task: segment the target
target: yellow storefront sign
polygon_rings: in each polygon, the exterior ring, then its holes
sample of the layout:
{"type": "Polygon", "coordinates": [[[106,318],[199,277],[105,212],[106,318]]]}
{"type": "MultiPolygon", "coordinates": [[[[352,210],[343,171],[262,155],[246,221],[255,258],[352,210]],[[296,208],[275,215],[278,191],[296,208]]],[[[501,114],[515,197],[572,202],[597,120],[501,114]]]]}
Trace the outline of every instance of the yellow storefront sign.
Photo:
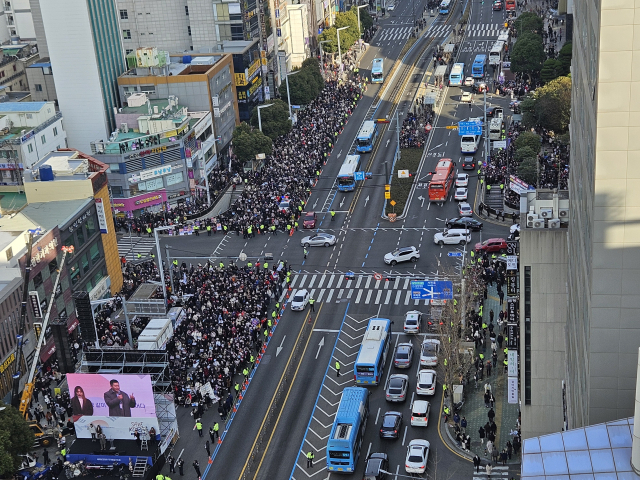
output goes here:
{"type": "Polygon", "coordinates": [[[246,77],[244,73],[236,73],[234,74],[235,78],[235,85],[238,87],[246,86],[247,82],[246,77]]]}

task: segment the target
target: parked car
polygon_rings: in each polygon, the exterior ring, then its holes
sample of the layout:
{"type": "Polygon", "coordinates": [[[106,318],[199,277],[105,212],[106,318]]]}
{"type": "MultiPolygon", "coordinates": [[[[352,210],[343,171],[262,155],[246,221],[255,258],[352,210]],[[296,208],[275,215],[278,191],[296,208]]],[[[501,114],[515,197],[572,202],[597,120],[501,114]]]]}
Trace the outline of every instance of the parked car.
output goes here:
{"type": "Polygon", "coordinates": [[[317,216],[315,212],[307,212],[304,217],[303,222],[303,228],[306,229],[311,228],[315,228],[316,226],[317,216]]]}
{"type": "Polygon", "coordinates": [[[291,310],[296,311],[303,311],[306,307],[309,301],[310,297],[310,293],[306,289],[302,289],[297,291],[293,297],[291,304],[291,310]]]}
{"type": "Polygon", "coordinates": [[[430,409],[430,402],[423,400],[414,400],[413,402],[411,416],[411,426],[428,426],[429,417],[430,409]]]}
{"type": "Polygon", "coordinates": [[[399,343],[396,348],[394,358],[394,366],[398,368],[408,368],[411,366],[413,357],[413,347],[412,343],[399,343]]]}
{"type": "Polygon", "coordinates": [[[416,262],[420,258],[420,254],[416,247],[411,246],[409,247],[405,247],[399,248],[389,253],[384,256],[384,262],[393,266],[399,263],[407,261],[416,262]]]}
{"type": "Polygon", "coordinates": [[[436,392],[437,374],[435,370],[427,369],[423,369],[418,372],[417,377],[416,395],[435,395],[436,392]]]}
{"type": "Polygon", "coordinates": [[[490,238],[481,243],[476,243],[475,248],[476,252],[495,253],[497,252],[502,253],[506,252],[507,248],[507,244],[505,239],[501,238],[490,238]]]}
{"type": "Polygon", "coordinates": [[[422,317],[422,313],[416,310],[413,310],[406,313],[403,328],[404,333],[419,333],[421,329],[422,317]]]}
{"type": "Polygon", "coordinates": [[[328,247],[336,244],[337,239],[334,235],[325,233],[319,233],[312,236],[308,236],[304,237],[301,241],[301,246],[305,247],[316,246],[323,246],[328,247]]]}
{"type": "Polygon", "coordinates": [[[463,245],[471,241],[471,235],[469,229],[448,229],[443,232],[439,232],[434,235],[434,243],[440,245],[450,244],[463,245]]]}
{"type": "Polygon", "coordinates": [[[380,432],[380,438],[388,438],[397,439],[399,435],[401,428],[403,417],[402,413],[395,411],[387,411],[384,415],[382,421],[380,432]]]}
{"type": "Polygon", "coordinates": [[[394,374],[389,377],[389,382],[387,386],[386,393],[386,400],[390,402],[403,402],[406,400],[408,387],[409,383],[409,379],[407,375],[401,374],[394,374]]]}
{"type": "Polygon", "coordinates": [[[422,474],[426,469],[430,448],[430,444],[427,440],[421,439],[414,439],[408,444],[405,466],[406,473],[415,473],[422,474]]]}

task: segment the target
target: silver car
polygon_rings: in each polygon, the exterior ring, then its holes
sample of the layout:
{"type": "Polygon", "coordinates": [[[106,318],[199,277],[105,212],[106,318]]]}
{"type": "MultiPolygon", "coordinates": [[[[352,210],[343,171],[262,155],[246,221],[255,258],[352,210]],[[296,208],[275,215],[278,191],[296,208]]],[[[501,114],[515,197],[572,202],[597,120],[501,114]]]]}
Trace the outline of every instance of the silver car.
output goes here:
{"type": "Polygon", "coordinates": [[[409,383],[409,376],[402,374],[394,374],[389,377],[389,382],[387,386],[386,393],[386,400],[390,402],[403,402],[406,400],[408,387],[409,383]]]}
{"type": "Polygon", "coordinates": [[[318,233],[318,234],[311,236],[304,237],[301,241],[301,246],[305,247],[316,246],[323,246],[328,247],[336,244],[337,239],[334,235],[325,233],[318,233]]]}

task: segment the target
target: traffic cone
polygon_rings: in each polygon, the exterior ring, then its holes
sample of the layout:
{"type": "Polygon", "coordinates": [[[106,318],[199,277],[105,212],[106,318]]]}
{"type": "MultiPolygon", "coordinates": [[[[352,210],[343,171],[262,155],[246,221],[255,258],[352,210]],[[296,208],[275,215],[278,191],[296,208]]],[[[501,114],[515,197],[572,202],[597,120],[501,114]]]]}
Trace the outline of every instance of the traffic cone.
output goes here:
{"type": "Polygon", "coordinates": [[[235,405],[233,408],[233,412],[236,413],[237,411],[237,409],[235,405]]]}
{"type": "Polygon", "coordinates": [[[271,338],[273,334],[273,333],[271,330],[269,333],[269,337],[271,338]]]}
{"type": "Polygon", "coordinates": [[[221,444],[222,442],[222,440],[219,436],[218,440],[218,444],[221,444]]]}
{"type": "Polygon", "coordinates": [[[208,464],[212,464],[213,462],[211,457],[209,456],[208,460],[208,464]]]}

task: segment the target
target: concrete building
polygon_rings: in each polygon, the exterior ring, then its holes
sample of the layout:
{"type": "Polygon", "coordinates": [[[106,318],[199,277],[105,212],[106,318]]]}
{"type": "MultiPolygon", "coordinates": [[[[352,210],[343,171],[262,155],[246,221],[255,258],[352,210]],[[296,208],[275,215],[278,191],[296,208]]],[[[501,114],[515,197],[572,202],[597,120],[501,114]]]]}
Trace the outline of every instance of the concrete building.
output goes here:
{"type": "Polygon", "coordinates": [[[70,146],[85,151],[90,151],[90,142],[107,138],[116,129],[112,110],[120,106],[116,80],[125,70],[124,54],[115,2],[108,0],[59,0],[54,2],[40,2],[41,15],[51,64],[54,72],[55,87],[60,108],[65,117],[65,124],[70,146]]]}
{"type": "Polygon", "coordinates": [[[33,19],[29,0],[3,0],[3,8],[7,26],[9,37],[13,39],[19,39],[20,42],[36,42],[36,37],[33,19]]]}
{"type": "Polygon", "coordinates": [[[189,112],[186,107],[178,105],[178,98],[174,96],[161,100],[149,100],[144,92],[128,96],[128,106],[121,109],[116,116],[121,132],[107,142],[97,142],[92,145],[92,152],[109,166],[108,175],[113,207],[121,214],[138,214],[144,209],[161,210],[167,202],[174,203],[194,196],[207,194],[207,175],[218,162],[211,111],[189,112]]]}
{"type": "Polygon", "coordinates": [[[24,168],[29,168],[40,159],[50,152],[67,146],[66,133],[63,127],[61,113],[55,111],[54,102],[6,102],[0,104],[0,159],[4,162],[0,164],[0,191],[22,191],[22,177],[24,168]]]}
{"type": "Polygon", "coordinates": [[[569,7],[573,14],[572,109],[570,126],[571,152],[569,231],[569,270],[568,283],[569,301],[567,329],[567,411],[569,429],[633,416],[637,355],[640,336],[640,181],[636,172],[640,163],[640,101],[634,93],[640,83],[640,47],[633,34],[640,17],[640,7],[632,0],[601,0],[592,2],[574,1],[569,7]]]}
{"type": "Polygon", "coordinates": [[[264,101],[263,76],[259,46],[257,41],[234,41],[222,43],[222,50],[226,53],[231,54],[233,59],[234,80],[237,97],[236,96],[240,120],[248,122],[254,107],[264,101]]]}
{"type": "Polygon", "coordinates": [[[51,63],[49,57],[39,59],[34,63],[30,65],[26,69],[26,74],[32,101],[51,101],[58,105],[58,101],[57,96],[51,63]]]}
{"type": "MultiPolygon", "coordinates": [[[[186,58],[181,55],[169,55],[170,61],[161,66],[139,67],[132,68],[118,78],[118,87],[122,104],[125,105],[132,94],[140,93],[145,94],[151,101],[165,99],[173,96],[177,97],[179,104],[187,107],[190,112],[208,111],[212,113],[213,129],[217,142],[217,150],[224,153],[228,147],[235,126],[240,121],[234,77],[234,58],[228,54],[193,55],[186,58]]],[[[141,58],[150,49],[142,49],[134,53],[141,58]]]]}
{"type": "MultiPolygon", "coordinates": [[[[567,218],[569,204],[568,191],[537,190],[521,192],[520,203],[521,221],[519,271],[519,340],[520,384],[519,393],[522,437],[527,438],[558,431],[564,427],[563,398],[566,373],[566,350],[565,333],[567,321],[567,277],[568,273],[567,218]]],[[[510,285],[507,281],[507,308],[516,291],[509,291],[510,285]]]]}
{"type": "Polygon", "coordinates": [[[0,86],[10,92],[29,92],[27,76],[25,71],[27,66],[34,62],[38,58],[37,55],[31,53],[32,46],[24,45],[7,45],[0,47],[0,86]]]}

